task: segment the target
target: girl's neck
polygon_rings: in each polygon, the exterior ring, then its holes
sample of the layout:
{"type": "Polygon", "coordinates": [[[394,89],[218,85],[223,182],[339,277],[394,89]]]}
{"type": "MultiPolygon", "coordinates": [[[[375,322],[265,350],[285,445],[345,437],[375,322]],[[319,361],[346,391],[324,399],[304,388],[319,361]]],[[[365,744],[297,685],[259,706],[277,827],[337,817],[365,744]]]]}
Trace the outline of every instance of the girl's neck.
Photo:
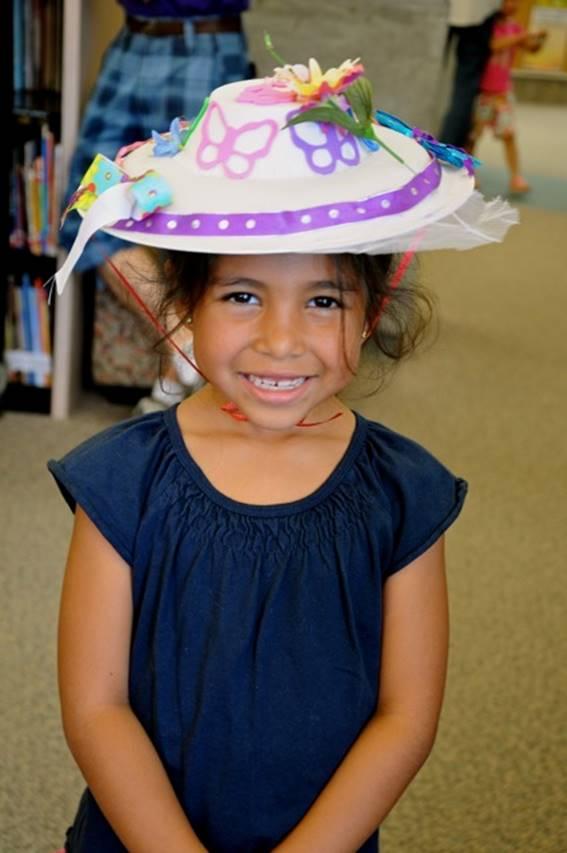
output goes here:
{"type": "Polygon", "coordinates": [[[332,413],[340,406],[343,416],[313,429],[261,430],[251,423],[234,421],[220,410],[218,397],[205,388],[179,405],[177,411],[177,418],[187,451],[212,486],[223,496],[244,504],[263,505],[284,504],[304,499],[315,492],[331,475],[347,451],[357,422],[352,412],[334,398],[328,402],[328,410],[317,415],[332,413]]]}
{"type": "Polygon", "coordinates": [[[181,414],[190,429],[204,429],[215,435],[232,436],[239,439],[246,439],[255,442],[273,445],[287,443],[291,439],[309,434],[313,437],[324,435],[328,437],[334,434],[342,434],[346,430],[339,428],[339,423],[350,411],[338,398],[334,397],[328,399],[307,414],[300,422],[292,424],[289,428],[278,429],[266,428],[249,420],[237,410],[235,411],[224,395],[211,385],[206,386],[181,404],[182,410],[181,414]],[[309,429],[301,428],[308,425],[309,429]]]}

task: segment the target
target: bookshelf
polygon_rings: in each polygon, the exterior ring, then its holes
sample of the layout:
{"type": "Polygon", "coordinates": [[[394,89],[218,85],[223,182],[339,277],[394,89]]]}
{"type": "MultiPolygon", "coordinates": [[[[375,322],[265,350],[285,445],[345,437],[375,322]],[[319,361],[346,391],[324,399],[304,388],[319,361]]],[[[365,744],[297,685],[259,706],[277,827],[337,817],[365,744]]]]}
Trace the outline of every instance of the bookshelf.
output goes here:
{"type": "Polygon", "coordinates": [[[49,306],[44,285],[55,269],[57,250],[57,184],[60,173],[60,110],[61,68],[58,58],[61,48],[62,5],[60,0],[12,0],[9,4],[9,20],[3,52],[7,73],[5,79],[11,80],[6,104],[12,153],[6,161],[5,187],[7,200],[4,233],[8,235],[8,251],[2,290],[1,315],[1,331],[3,372],[6,384],[1,401],[2,408],[42,412],[50,412],[53,367],[52,346],[54,315],[49,306]]]}
{"type": "Polygon", "coordinates": [[[0,349],[5,389],[0,388],[0,409],[45,413],[62,419],[69,414],[80,389],[79,373],[82,330],[79,295],[71,282],[62,297],[47,305],[47,291],[42,285],[50,278],[62,260],[57,244],[60,198],[78,129],[82,75],[83,3],[79,0],[8,0],[9,20],[2,43],[5,78],[13,83],[4,92],[6,112],[10,123],[11,156],[4,171],[5,202],[2,222],[4,233],[8,235],[7,257],[0,297],[0,349]]]}

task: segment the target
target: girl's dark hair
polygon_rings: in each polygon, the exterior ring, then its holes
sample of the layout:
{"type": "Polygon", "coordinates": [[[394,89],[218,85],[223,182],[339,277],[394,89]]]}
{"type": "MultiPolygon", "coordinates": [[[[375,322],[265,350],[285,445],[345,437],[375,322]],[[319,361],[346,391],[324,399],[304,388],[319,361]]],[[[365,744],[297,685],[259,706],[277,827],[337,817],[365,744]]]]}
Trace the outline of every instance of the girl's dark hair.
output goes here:
{"type": "MultiPolygon", "coordinates": [[[[331,255],[335,262],[340,290],[362,289],[366,305],[366,327],[371,333],[367,341],[373,341],[385,364],[392,364],[413,352],[424,336],[432,316],[432,300],[426,291],[414,283],[415,261],[397,286],[391,287],[401,259],[398,255],[344,254],[331,255]]],[[[175,328],[179,327],[193,312],[204,295],[211,277],[218,255],[167,251],[157,251],[153,254],[162,272],[165,285],[162,294],[160,313],[162,317],[171,316],[182,305],[186,311],[175,328]]]]}
{"type": "Polygon", "coordinates": [[[433,315],[433,305],[431,297],[424,288],[416,284],[415,277],[417,263],[414,257],[398,283],[396,273],[400,271],[403,256],[393,255],[342,254],[335,256],[340,287],[361,287],[365,296],[366,312],[366,325],[370,334],[367,342],[373,341],[378,353],[385,357],[386,362],[394,363],[411,354],[423,339],[433,315]]]}

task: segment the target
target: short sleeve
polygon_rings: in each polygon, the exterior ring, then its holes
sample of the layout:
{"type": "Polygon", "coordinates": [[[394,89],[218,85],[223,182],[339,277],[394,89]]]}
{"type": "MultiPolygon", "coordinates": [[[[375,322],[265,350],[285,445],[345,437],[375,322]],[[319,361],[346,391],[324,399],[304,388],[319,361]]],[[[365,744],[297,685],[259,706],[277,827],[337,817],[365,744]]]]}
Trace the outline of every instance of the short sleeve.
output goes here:
{"type": "Polygon", "coordinates": [[[411,440],[383,427],[378,427],[380,432],[377,452],[377,461],[382,487],[387,497],[391,522],[391,550],[385,572],[386,576],[395,573],[423,554],[452,524],[462,510],[468,487],[462,478],[456,476],[422,446],[411,440]]]}
{"type": "Polygon", "coordinates": [[[77,504],[82,508],[99,530],[125,561],[131,564],[138,527],[147,502],[150,489],[155,486],[155,473],[164,454],[164,433],[162,412],[120,423],[90,438],[59,460],[50,460],[47,466],[71,510],[75,512],[77,504]]]}

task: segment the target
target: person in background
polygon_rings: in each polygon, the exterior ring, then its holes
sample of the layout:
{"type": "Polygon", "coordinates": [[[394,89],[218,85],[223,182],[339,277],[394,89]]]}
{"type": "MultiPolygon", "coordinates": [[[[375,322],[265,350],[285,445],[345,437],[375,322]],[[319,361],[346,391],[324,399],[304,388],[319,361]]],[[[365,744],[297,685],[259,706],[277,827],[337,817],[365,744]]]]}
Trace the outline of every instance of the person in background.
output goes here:
{"type": "MultiPolygon", "coordinates": [[[[114,159],[121,147],[150,137],[152,130],[167,131],[173,116],[191,118],[197,115],[205,97],[217,86],[254,76],[242,23],[242,14],[249,8],[249,0],[116,0],[124,11],[124,24],[104,55],[98,77],[85,109],[70,169],[66,197],[76,188],[97,152],[114,159]]],[[[119,271],[148,264],[140,256],[144,250],[99,231],[89,242],[76,269],[81,273],[96,267],[100,277],[122,304],[138,313],[137,305],[120,284],[117,275],[105,261],[110,258],[119,271]]],[[[180,356],[173,354],[165,359],[160,378],[156,379],[150,397],[141,399],[135,411],[141,413],[166,407],[178,402],[201,384],[199,374],[180,356]]],[[[60,233],[60,244],[68,250],[72,247],[80,222],[76,215],[66,217],[60,233]]]]}
{"type": "Polygon", "coordinates": [[[456,43],[456,64],[450,101],[439,134],[441,141],[464,149],[469,141],[472,124],[475,99],[479,91],[481,78],[490,54],[490,39],[495,16],[500,6],[500,0],[450,0],[449,16],[448,51],[454,40],[456,43]]]}
{"type": "Polygon", "coordinates": [[[535,52],[541,48],[546,36],[546,31],[529,32],[514,19],[518,6],[517,0],[504,0],[494,23],[490,45],[491,53],[480,83],[480,92],[477,98],[472,132],[467,148],[472,153],[479,141],[485,128],[490,126],[496,138],[502,140],[510,176],[509,189],[512,194],[525,193],[530,190],[530,186],[521,174],[517,141],[517,134],[514,126],[513,89],[511,71],[516,50],[521,49],[535,52]]]}

